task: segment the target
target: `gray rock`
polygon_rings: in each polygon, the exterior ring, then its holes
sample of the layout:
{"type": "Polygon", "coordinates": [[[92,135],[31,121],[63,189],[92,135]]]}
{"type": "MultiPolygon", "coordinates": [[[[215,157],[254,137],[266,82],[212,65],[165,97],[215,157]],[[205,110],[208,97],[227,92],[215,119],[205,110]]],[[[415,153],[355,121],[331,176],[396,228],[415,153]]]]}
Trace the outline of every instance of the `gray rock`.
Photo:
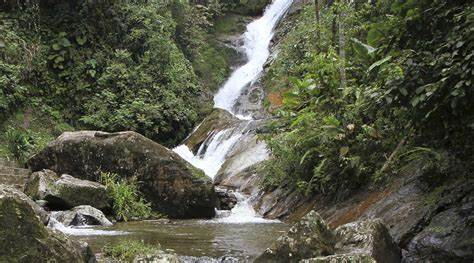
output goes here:
{"type": "Polygon", "coordinates": [[[180,263],[179,257],[174,253],[170,252],[161,251],[148,255],[139,255],[134,258],[133,263],[180,263]]]}
{"type": "MultiPolygon", "coordinates": [[[[39,218],[43,225],[47,225],[48,222],[50,217],[48,213],[40,206],[37,204],[26,195],[15,188],[0,184],[0,198],[4,198],[9,197],[7,198],[15,199],[15,201],[21,201],[27,204],[27,205],[33,209],[35,216],[39,218]]],[[[2,216],[1,212],[0,216],[2,216]]]]}
{"type": "Polygon", "coordinates": [[[87,244],[73,241],[60,233],[48,230],[35,212],[35,203],[24,194],[16,189],[0,184],[0,262],[95,262],[95,257],[91,251],[87,244]]]}
{"type": "Polygon", "coordinates": [[[43,169],[50,169],[59,174],[69,174],[77,178],[95,181],[100,180],[100,171],[115,173],[123,178],[136,177],[140,183],[139,189],[143,194],[145,199],[152,204],[152,208],[172,218],[210,218],[215,215],[216,197],[212,181],[202,171],[195,168],[184,160],[177,154],[163,146],[154,142],[135,132],[128,132],[108,133],[95,131],[65,132],[27,162],[29,166],[34,172],[43,169]]]}
{"type": "Polygon", "coordinates": [[[287,233],[278,238],[276,242],[254,261],[257,262],[297,262],[303,259],[314,258],[314,257],[330,255],[335,252],[336,236],[331,232],[322,218],[316,212],[311,211],[292,227],[290,229],[287,233]]]}
{"type": "Polygon", "coordinates": [[[232,190],[225,189],[216,187],[216,191],[218,199],[218,204],[217,208],[220,210],[231,210],[236,205],[237,201],[238,201],[236,196],[232,190]]]}
{"type": "Polygon", "coordinates": [[[93,207],[86,205],[81,205],[83,206],[78,206],[69,211],[65,211],[53,212],[50,216],[55,219],[59,222],[66,226],[78,226],[93,225],[108,226],[112,226],[112,224],[105,216],[101,211],[93,207]]]}
{"type": "Polygon", "coordinates": [[[47,201],[49,207],[56,208],[67,209],[81,205],[89,205],[102,210],[108,210],[110,206],[108,200],[106,189],[104,185],[91,181],[78,179],[64,173],[61,177],[57,177],[56,173],[50,170],[42,170],[31,175],[25,187],[25,192],[34,199],[43,199],[47,201]]]}
{"type": "Polygon", "coordinates": [[[325,223],[316,211],[312,211],[290,229],[287,234],[282,236],[268,249],[263,254],[257,258],[256,262],[353,262],[378,262],[397,263],[401,261],[401,251],[393,240],[384,224],[379,220],[369,220],[350,223],[339,227],[334,232],[330,231],[325,223]]]}
{"type": "Polygon", "coordinates": [[[336,247],[337,254],[359,255],[367,255],[363,258],[370,258],[376,262],[397,263],[401,261],[401,252],[396,243],[394,242],[387,229],[381,220],[366,220],[364,221],[358,221],[338,227],[335,231],[337,240],[336,247]]]}
{"type": "MultiPolygon", "coordinates": [[[[458,188],[458,190],[451,192],[449,196],[445,197],[444,202],[449,201],[450,198],[458,195],[465,191],[465,196],[460,200],[456,201],[454,205],[445,210],[435,214],[431,219],[428,225],[415,235],[406,246],[406,250],[404,254],[404,262],[471,262],[474,258],[474,196],[472,195],[474,188],[468,184],[463,186],[464,191],[458,188]]],[[[447,205],[441,201],[439,210],[447,205]]]]}
{"type": "Polygon", "coordinates": [[[233,263],[242,262],[238,259],[233,257],[227,256],[223,256],[218,258],[204,257],[197,257],[185,256],[181,256],[179,257],[180,263],[233,263]]]}

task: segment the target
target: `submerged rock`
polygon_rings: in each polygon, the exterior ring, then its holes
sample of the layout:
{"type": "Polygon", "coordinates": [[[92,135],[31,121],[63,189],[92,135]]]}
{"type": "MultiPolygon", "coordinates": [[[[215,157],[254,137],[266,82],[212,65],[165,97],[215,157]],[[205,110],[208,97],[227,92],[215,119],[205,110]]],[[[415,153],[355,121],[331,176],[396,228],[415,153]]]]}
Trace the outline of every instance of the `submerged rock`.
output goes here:
{"type": "Polygon", "coordinates": [[[330,231],[328,227],[320,216],[315,211],[311,211],[299,222],[292,227],[286,234],[282,236],[268,249],[263,254],[257,258],[256,262],[368,262],[378,262],[397,263],[401,261],[401,254],[400,250],[390,235],[387,229],[380,220],[373,220],[361,221],[348,224],[339,227],[334,232],[330,231]]]}
{"type": "Polygon", "coordinates": [[[212,218],[215,214],[216,196],[212,182],[203,172],[193,167],[174,152],[161,145],[154,142],[135,132],[128,132],[108,133],[95,131],[65,132],[27,162],[32,170],[50,169],[60,174],[69,174],[75,177],[95,181],[99,181],[100,171],[116,173],[122,177],[131,177],[136,176],[140,183],[139,190],[143,193],[146,200],[150,202],[155,210],[174,218],[212,218]]]}
{"type": "Polygon", "coordinates": [[[78,206],[68,211],[63,211],[53,212],[50,216],[67,227],[70,226],[80,226],[93,225],[108,226],[112,226],[112,224],[105,216],[101,211],[93,207],[86,205],[78,206]]]}
{"type": "Polygon", "coordinates": [[[73,241],[60,233],[48,230],[35,212],[36,208],[35,203],[24,194],[13,188],[0,184],[0,262],[95,262],[95,258],[87,244],[73,241]]]}
{"type": "Polygon", "coordinates": [[[35,199],[42,199],[47,201],[49,206],[63,209],[67,209],[81,205],[89,205],[102,210],[109,210],[109,204],[105,186],[99,183],[86,180],[78,179],[66,174],[59,177],[52,170],[42,170],[31,175],[25,186],[25,193],[35,199]]]}

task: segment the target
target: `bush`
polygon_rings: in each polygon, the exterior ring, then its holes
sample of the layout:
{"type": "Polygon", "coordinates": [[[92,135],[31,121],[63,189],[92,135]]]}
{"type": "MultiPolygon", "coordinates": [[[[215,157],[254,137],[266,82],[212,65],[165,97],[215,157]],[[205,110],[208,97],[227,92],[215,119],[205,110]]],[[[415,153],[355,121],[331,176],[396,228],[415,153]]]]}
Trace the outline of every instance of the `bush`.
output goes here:
{"type": "Polygon", "coordinates": [[[128,180],[119,178],[117,174],[111,173],[107,173],[101,172],[101,181],[106,187],[109,198],[112,200],[114,213],[117,220],[122,221],[145,219],[150,218],[152,215],[151,204],[141,197],[141,194],[138,189],[136,178],[132,178],[128,180]]]}
{"type": "Polygon", "coordinates": [[[121,262],[125,261],[126,262],[132,262],[135,257],[141,255],[147,255],[159,252],[160,246],[156,246],[148,245],[140,241],[124,240],[117,244],[112,246],[108,245],[103,248],[102,251],[105,257],[114,259],[121,262]]]}
{"type": "Polygon", "coordinates": [[[32,137],[28,133],[28,131],[24,130],[15,129],[11,127],[9,127],[4,134],[3,138],[6,143],[7,148],[9,152],[13,155],[13,157],[22,163],[24,163],[29,156],[33,147],[33,141],[32,137]]]}

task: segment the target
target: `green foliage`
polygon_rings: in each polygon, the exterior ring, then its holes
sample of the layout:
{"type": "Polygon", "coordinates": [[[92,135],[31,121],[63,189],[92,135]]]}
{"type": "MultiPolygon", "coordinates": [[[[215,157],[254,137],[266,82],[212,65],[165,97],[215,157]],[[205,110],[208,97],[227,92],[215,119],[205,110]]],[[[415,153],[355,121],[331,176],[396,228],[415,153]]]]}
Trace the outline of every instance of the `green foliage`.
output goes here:
{"type": "Polygon", "coordinates": [[[132,220],[146,219],[152,216],[151,204],[144,199],[138,189],[138,183],[134,177],[128,180],[119,178],[118,175],[111,173],[106,173],[102,172],[100,180],[106,187],[109,198],[112,200],[114,213],[117,220],[121,220],[125,221],[132,220]]]}
{"type": "Polygon", "coordinates": [[[142,241],[128,240],[124,240],[114,245],[106,245],[102,250],[103,255],[108,258],[122,262],[132,262],[135,257],[142,255],[142,256],[160,252],[160,246],[150,245],[146,244],[142,241]]]}
{"type": "Polygon", "coordinates": [[[3,135],[3,140],[5,141],[7,148],[14,158],[22,162],[23,162],[28,158],[31,151],[33,147],[33,139],[29,136],[27,131],[23,130],[17,130],[11,127],[9,127],[3,135]]]}
{"type": "Polygon", "coordinates": [[[468,145],[468,140],[472,139],[473,108],[468,106],[473,97],[471,86],[472,73],[472,39],[473,7],[466,1],[394,1],[388,0],[367,4],[349,5],[344,1],[336,1],[321,11],[321,24],[317,25],[314,19],[314,6],[307,6],[284,26],[292,27],[288,34],[281,36],[279,56],[270,67],[263,84],[270,91],[277,91],[283,94],[283,105],[274,113],[279,117],[271,126],[271,133],[265,136],[274,158],[266,164],[267,175],[263,183],[267,187],[294,186],[305,194],[320,193],[339,199],[346,197],[361,187],[387,179],[397,168],[391,164],[411,162],[420,159],[441,160],[439,154],[425,146],[432,144],[450,149],[458,158],[472,161],[472,150],[468,145]],[[344,47],[346,54],[344,64],[339,56],[339,37],[342,33],[348,41],[344,47]],[[340,90],[341,66],[345,65],[347,83],[344,90],[340,90]],[[409,139],[404,147],[412,150],[395,150],[402,139],[409,139]],[[340,21],[344,22],[343,32],[336,30],[340,21]]]}
{"type": "Polygon", "coordinates": [[[222,5],[215,1],[204,6],[195,6],[182,1],[153,0],[149,1],[80,1],[72,2],[51,1],[47,2],[32,1],[22,4],[5,3],[8,7],[0,13],[0,121],[4,120],[23,107],[38,107],[60,113],[60,117],[77,129],[98,129],[108,131],[134,130],[152,139],[169,146],[181,141],[211,106],[209,93],[220,85],[228,73],[227,49],[220,47],[213,39],[213,21],[223,13],[222,5]]]}

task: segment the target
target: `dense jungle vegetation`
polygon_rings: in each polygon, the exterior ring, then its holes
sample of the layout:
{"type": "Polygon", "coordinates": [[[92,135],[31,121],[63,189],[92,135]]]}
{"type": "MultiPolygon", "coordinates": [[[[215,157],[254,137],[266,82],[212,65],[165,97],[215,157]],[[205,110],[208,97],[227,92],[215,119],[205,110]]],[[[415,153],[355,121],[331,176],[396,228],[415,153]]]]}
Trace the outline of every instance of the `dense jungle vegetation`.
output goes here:
{"type": "Polygon", "coordinates": [[[243,14],[254,14],[262,10],[268,1],[256,1],[251,5],[243,5],[236,1],[184,1],[150,0],[122,1],[118,0],[66,1],[42,0],[20,1],[9,0],[0,2],[0,122],[1,140],[0,154],[12,156],[21,160],[37,150],[63,131],[81,129],[95,129],[109,131],[133,130],[168,146],[178,143],[212,107],[212,94],[229,73],[229,59],[231,51],[215,39],[220,30],[229,30],[229,23],[221,20],[228,11],[243,14]]]}
{"type": "Polygon", "coordinates": [[[376,185],[391,179],[401,167],[410,161],[422,159],[430,163],[427,181],[433,188],[450,179],[472,177],[474,126],[473,86],[474,64],[474,9],[471,1],[415,0],[345,1],[319,1],[314,4],[305,5],[299,13],[291,14],[277,36],[279,54],[264,78],[264,84],[269,94],[266,106],[279,118],[272,123],[271,135],[265,135],[275,158],[266,166],[267,174],[264,185],[269,188],[281,186],[291,189],[297,188],[304,194],[323,194],[339,200],[368,185],[376,185]]]}

